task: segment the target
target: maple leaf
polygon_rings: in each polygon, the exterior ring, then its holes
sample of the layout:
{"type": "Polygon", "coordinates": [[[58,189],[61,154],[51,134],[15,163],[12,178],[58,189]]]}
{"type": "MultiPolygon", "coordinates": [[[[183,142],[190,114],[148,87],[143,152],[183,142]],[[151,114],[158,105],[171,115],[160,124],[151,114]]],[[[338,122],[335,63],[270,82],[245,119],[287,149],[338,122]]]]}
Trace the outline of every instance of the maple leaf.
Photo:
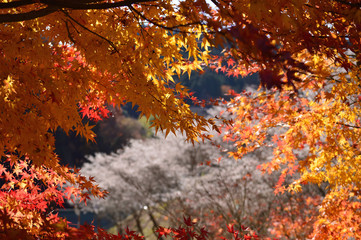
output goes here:
{"type": "Polygon", "coordinates": [[[78,191],[74,186],[68,186],[70,187],[66,187],[64,193],[65,194],[67,199],[69,199],[73,201],[73,199],[71,199],[71,196],[75,194],[76,196],[78,191]]]}
{"type": "Polygon", "coordinates": [[[4,168],[4,167],[1,163],[0,165],[0,175],[1,175],[6,172],[6,168],[4,168]]]}
{"type": "Polygon", "coordinates": [[[155,231],[158,232],[158,238],[159,238],[163,236],[167,236],[173,231],[170,229],[162,227],[160,227],[155,231]]]}
{"type": "MultiPolygon", "coordinates": [[[[190,74],[209,64],[216,70],[232,75],[245,74],[261,69],[259,74],[262,85],[268,89],[275,88],[284,92],[265,91],[250,101],[248,96],[231,100],[232,110],[238,118],[232,129],[238,150],[231,155],[238,157],[256,149],[265,142],[267,131],[279,126],[285,130],[285,141],[275,146],[274,159],[267,166],[270,172],[284,167],[292,169],[299,160],[293,151],[300,150],[300,146],[311,151],[298,170],[303,181],[319,184],[326,182],[330,185],[326,198],[328,206],[340,204],[341,208],[321,207],[320,219],[314,229],[337,220],[332,213],[358,219],[358,211],[343,204],[350,199],[344,199],[361,180],[358,167],[361,163],[357,147],[350,147],[359,142],[360,103],[352,100],[359,96],[360,57],[359,12],[360,4],[356,1],[311,1],[306,3],[302,1],[216,1],[217,8],[209,7],[206,1],[184,1],[171,4],[167,0],[147,4],[142,0],[100,2],[102,1],[43,1],[40,9],[38,1],[8,1],[2,3],[0,17],[1,81],[5,84],[0,88],[2,120],[0,124],[2,140],[0,144],[2,158],[6,159],[11,168],[17,165],[20,159],[27,155],[33,165],[44,169],[14,167],[15,173],[8,172],[5,166],[0,169],[5,184],[3,193],[10,199],[1,203],[8,232],[26,238],[42,238],[67,237],[60,229],[40,229],[47,220],[35,212],[29,212],[15,193],[17,185],[27,188],[17,178],[23,173],[40,180],[50,188],[69,180],[79,187],[83,181],[58,166],[58,159],[54,156],[55,138],[50,134],[60,127],[67,133],[74,130],[88,140],[94,141],[95,135],[79,114],[97,122],[109,113],[103,107],[106,102],[119,107],[130,101],[146,116],[155,115],[154,127],[167,132],[178,130],[184,132],[190,142],[198,139],[210,123],[204,117],[194,114],[186,103],[176,95],[168,83],[173,82],[173,74],[190,74]],[[224,57],[212,57],[210,48],[222,46],[224,57]],[[24,209],[17,216],[9,215],[15,209],[24,209]],[[289,94],[289,99],[278,98],[280,94],[289,94]],[[302,100],[306,96],[312,99],[302,100]]],[[[358,220],[353,223],[341,217],[340,224],[327,225],[334,238],[347,238],[346,233],[359,234],[358,220]],[[355,226],[356,231],[348,231],[355,226]]],[[[90,227],[84,227],[84,236],[94,237],[94,230],[90,227]]],[[[296,183],[287,190],[300,189],[296,183]]],[[[193,98],[202,107],[206,103],[193,98]]],[[[52,201],[53,196],[47,196],[46,201],[52,201]]],[[[24,197],[24,192],[19,191],[19,196],[24,197]]]]}
{"type": "Polygon", "coordinates": [[[194,225],[196,223],[193,223],[189,215],[187,218],[184,216],[183,217],[184,223],[188,226],[190,227],[194,225]]]}
{"type": "Polygon", "coordinates": [[[227,60],[227,64],[229,67],[234,65],[235,63],[235,61],[231,58],[230,58],[227,60]]]}

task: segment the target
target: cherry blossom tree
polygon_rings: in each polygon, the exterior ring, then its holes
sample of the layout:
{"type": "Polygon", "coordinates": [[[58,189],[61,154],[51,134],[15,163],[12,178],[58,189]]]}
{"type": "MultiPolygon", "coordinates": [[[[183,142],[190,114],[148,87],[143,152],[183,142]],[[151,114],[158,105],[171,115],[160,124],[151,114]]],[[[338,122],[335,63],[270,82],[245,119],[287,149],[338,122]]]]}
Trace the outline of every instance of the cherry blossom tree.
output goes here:
{"type": "MultiPolygon", "coordinates": [[[[139,139],[133,139],[128,146],[110,155],[99,153],[89,157],[89,162],[83,166],[82,171],[85,175],[94,176],[96,181],[110,193],[106,199],[93,199],[84,210],[96,212],[99,217],[108,217],[118,224],[120,229],[125,227],[122,223],[124,219],[132,217],[139,232],[144,234],[144,225],[141,221],[141,216],[145,214],[153,226],[157,227],[160,222],[166,221],[174,226],[183,222],[182,216],[190,215],[202,222],[200,225],[205,225],[213,236],[220,235],[227,224],[234,223],[239,228],[247,226],[266,234],[269,227],[267,219],[274,202],[278,197],[274,195],[272,186],[276,183],[277,177],[262,174],[257,168],[260,163],[268,161],[272,153],[266,148],[250,155],[237,162],[227,157],[226,149],[233,146],[222,141],[223,136],[214,131],[213,142],[201,142],[194,145],[185,141],[181,134],[155,137],[143,140],[139,139]]],[[[219,115],[224,107],[209,109],[210,114],[219,115]]],[[[223,118],[229,119],[227,112],[222,114],[223,118]]]]}

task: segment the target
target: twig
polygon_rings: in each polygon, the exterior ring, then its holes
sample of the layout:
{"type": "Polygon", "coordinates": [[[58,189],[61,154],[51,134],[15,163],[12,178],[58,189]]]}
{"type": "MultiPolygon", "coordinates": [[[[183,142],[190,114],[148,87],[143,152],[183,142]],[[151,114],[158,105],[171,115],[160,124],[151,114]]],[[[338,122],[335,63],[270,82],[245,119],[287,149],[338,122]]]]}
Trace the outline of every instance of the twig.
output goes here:
{"type": "Polygon", "coordinates": [[[87,31],[95,35],[109,43],[109,45],[111,45],[115,52],[119,53],[119,51],[114,43],[108,39],[93,31],[88,28],[80,23],[68,14],[66,11],[62,10],[61,11],[73,21],[81,27],[87,31]]]}

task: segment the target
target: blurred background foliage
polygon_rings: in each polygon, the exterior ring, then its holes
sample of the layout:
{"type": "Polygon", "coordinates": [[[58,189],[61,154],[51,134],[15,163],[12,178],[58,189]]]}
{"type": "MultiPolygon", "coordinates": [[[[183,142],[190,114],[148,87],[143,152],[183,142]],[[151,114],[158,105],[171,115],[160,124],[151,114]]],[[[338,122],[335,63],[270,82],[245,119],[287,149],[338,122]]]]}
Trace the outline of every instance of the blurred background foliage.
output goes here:
{"type": "MultiPolygon", "coordinates": [[[[96,123],[92,123],[94,126],[93,130],[96,135],[96,143],[89,142],[73,133],[66,134],[62,129],[58,129],[56,133],[56,152],[60,158],[62,164],[72,166],[81,167],[86,161],[85,155],[92,155],[97,152],[110,153],[122,148],[127,145],[130,139],[142,139],[152,137],[153,133],[149,128],[150,124],[145,118],[139,118],[137,107],[133,107],[131,103],[127,103],[122,109],[115,109],[109,105],[110,117],[96,123]]],[[[208,69],[202,74],[193,71],[190,78],[186,75],[182,75],[180,79],[175,78],[175,81],[179,81],[191,91],[194,95],[200,99],[206,99],[222,97],[227,98],[226,93],[231,89],[237,91],[241,91],[247,86],[259,86],[258,76],[256,74],[248,76],[244,78],[238,77],[227,76],[221,73],[217,73],[208,69]]],[[[196,106],[192,106],[192,109],[200,114],[205,113],[196,106]]]]}

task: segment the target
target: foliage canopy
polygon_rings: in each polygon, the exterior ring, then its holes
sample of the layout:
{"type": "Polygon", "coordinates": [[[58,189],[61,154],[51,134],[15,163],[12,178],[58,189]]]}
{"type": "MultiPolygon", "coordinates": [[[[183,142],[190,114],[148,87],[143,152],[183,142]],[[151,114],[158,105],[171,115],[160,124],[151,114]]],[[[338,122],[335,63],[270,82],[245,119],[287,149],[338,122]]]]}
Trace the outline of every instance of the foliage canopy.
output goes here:
{"type": "Polygon", "coordinates": [[[129,101],[139,106],[139,111],[146,117],[154,116],[153,126],[167,133],[178,130],[184,133],[190,141],[206,136],[201,133],[215,121],[193,114],[183,97],[191,97],[184,87],[174,82],[173,75],[190,74],[192,70],[201,70],[203,66],[209,65],[216,70],[223,69],[234,75],[247,74],[251,71],[259,71],[261,84],[268,89],[254,95],[244,94],[231,101],[230,109],[237,117],[235,124],[229,128],[230,132],[228,139],[236,142],[238,150],[232,154],[237,158],[263,144],[270,128],[284,128],[284,133],[274,137],[274,160],[263,169],[272,171],[285,165],[284,175],[298,172],[302,175],[289,186],[283,186],[281,180],[277,190],[300,191],[302,183],[328,184],[328,191],[320,209],[320,216],[313,235],[320,239],[353,237],[360,238],[360,127],[360,54],[361,4],[356,0],[298,0],[294,1],[280,0],[212,0],[212,7],[204,0],[187,0],[175,3],[169,0],[158,1],[142,0],[107,1],[89,0],[74,1],[66,0],[14,0],[0,3],[0,76],[2,83],[0,90],[0,133],[1,175],[4,182],[1,191],[1,235],[22,234],[34,238],[46,233],[61,237],[66,228],[51,223],[49,209],[40,205],[33,205],[40,194],[47,194],[45,205],[52,201],[60,203],[60,199],[54,199],[56,188],[67,181],[76,185],[66,188],[67,194],[80,194],[85,200],[90,192],[98,197],[104,195],[91,182],[66,167],[60,166],[54,151],[54,131],[60,127],[66,132],[73,131],[93,141],[94,135],[89,124],[83,121],[83,117],[97,121],[108,114],[105,103],[120,106],[129,101]],[[210,56],[209,48],[220,45],[225,48],[224,57],[218,59],[210,56]],[[295,149],[308,148],[308,155],[302,159],[297,158],[295,149]],[[44,231],[49,228],[55,231],[44,231]]]}

